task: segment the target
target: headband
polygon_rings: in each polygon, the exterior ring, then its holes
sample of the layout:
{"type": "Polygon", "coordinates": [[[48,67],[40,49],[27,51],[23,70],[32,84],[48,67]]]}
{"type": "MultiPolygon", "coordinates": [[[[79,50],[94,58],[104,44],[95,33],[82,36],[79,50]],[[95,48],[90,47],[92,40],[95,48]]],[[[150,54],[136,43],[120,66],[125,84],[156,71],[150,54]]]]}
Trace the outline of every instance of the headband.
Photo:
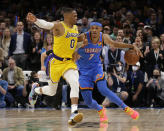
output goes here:
{"type": "Polygon", "coordinates": [[[98,22],[91,22],[90,24],[90,28],[92,26],[97,26],[102,27],[102,24],[98,22]]]}

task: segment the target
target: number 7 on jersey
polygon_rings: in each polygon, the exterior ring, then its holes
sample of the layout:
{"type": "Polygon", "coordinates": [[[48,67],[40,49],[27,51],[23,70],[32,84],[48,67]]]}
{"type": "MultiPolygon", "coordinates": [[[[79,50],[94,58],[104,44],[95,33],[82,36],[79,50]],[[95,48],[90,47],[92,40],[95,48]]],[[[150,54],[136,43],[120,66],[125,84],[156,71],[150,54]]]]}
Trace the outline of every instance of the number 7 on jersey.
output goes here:
{"type": "Polygon", "coordinates": [[[94,54],[90,54],[89,60],[91,60],[93,58],[94,54]]]}

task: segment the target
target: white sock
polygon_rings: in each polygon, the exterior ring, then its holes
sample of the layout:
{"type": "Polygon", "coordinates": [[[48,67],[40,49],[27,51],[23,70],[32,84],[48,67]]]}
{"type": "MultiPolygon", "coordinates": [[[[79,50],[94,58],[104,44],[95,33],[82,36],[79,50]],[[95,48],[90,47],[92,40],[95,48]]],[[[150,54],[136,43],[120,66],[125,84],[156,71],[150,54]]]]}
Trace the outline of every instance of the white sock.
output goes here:
{"type": "Polygon", "coordinates": [[[72,104],[71,107],[71,113],[75,113],[73,112],[77,111],[78,105],[76,104],[72,104]]]}

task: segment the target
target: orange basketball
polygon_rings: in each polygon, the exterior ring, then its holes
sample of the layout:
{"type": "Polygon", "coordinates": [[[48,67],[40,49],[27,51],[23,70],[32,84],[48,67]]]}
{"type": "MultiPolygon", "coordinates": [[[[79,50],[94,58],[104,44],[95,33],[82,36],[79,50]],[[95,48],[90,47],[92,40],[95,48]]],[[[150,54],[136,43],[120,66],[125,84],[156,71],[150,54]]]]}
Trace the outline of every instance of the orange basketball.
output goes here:
{"type": "Polygon", "coordinates": [[[126,63],[129,65],[134,65],[138,62],[140,57],[138,56],[135,50],[131,49],[129,49],[129,50],[125,52],[124,58],[126,63]]]}

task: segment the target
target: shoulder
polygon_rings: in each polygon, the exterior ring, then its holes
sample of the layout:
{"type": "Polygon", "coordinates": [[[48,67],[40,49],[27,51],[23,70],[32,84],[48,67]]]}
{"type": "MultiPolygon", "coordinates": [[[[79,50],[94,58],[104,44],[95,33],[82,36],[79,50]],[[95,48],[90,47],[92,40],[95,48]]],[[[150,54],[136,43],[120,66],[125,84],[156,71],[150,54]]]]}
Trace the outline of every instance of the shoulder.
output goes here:
{"type": "Polygon", "coordinates": [[[20,72],[24,71],[21,69],[23,68],[21,68],[17,66],[16,65],[15,69],[20,72]]]}
{"type": "Polygon", "coordinates": [[[9,68],[8,67],[3,70],[3,74],[9,71],[9,68]]]}
{"type": "Polygon", "coordinates": [[[10,36],[12,37],[16,37],[17,35],[17,33],[15,33],[10,36]]]}
{"type": "Polygon", "coordinates": [[[53,24],[54,24],[54,28],[52,29],[56,29],[59,28],[64,27],[62,23],[62,21],[54,21],[53,24]]]}
{"type": "Polygon", "coordinates": [[[30,33],[24,32],[24,35],[28,37],[32,36],[29,34],[30,33]]]}

